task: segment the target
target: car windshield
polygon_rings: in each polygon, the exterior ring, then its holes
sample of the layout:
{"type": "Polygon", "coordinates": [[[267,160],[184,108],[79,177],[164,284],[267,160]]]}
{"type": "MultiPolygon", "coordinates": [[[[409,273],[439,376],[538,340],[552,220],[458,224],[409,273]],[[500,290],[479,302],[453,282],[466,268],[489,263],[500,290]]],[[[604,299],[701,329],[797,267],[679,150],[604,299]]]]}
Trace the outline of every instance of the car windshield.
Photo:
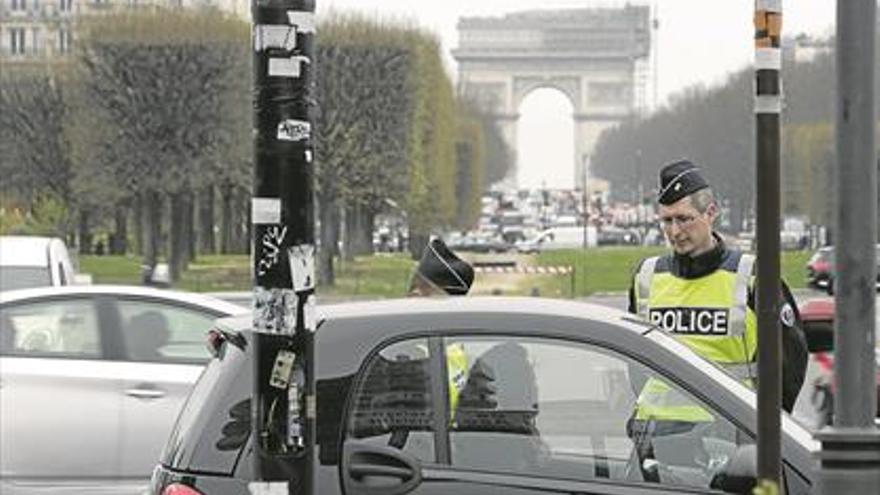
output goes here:
{"type": "Polygon", "coordinates": [[[14,290],[21,289],[48,286],[52,284],[48,270],[44,267],[16,266],[3,266],[0,272],[0,291],[14,290]]]}

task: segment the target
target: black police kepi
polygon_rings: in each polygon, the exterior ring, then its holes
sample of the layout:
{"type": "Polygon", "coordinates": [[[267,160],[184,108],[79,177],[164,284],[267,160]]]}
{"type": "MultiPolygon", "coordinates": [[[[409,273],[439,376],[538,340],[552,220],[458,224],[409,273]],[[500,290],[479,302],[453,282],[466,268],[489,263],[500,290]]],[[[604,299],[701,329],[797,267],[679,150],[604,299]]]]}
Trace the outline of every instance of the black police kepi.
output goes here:
{"type": "Polygon", "coordinates": [[[670,205],[675,203],[685,197],[690,195],[699,190],[709,187],[708,183],[699,172],[699,168],[688,160],[678,160],[664,166],[660,173],[659,179],[658,202],[664,205],[670,205]]]}
{"type": "Polygon", "coordinates": [[[431,240],[425,248],[411,280],[408,294],[418,296],[443,295],[465,295],[469,290],[474,278],[474,271],[470,264],[460,258],[448,248],[441,239],[437,238],[431,240]]]}

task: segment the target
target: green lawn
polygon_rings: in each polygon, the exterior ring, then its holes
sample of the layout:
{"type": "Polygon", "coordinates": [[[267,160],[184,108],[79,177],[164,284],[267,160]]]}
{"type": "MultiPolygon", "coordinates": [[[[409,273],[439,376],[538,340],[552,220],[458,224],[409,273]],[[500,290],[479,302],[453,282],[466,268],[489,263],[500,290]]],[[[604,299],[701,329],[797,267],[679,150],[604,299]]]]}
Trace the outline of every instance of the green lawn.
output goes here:
{"type": "MultiPolygon", "coordinates": [[[[406,256],[400,254],[359,257],[351,262],[335,262],[337,282],[335,287],[319,287],[318,294],[347,295],[365,295],[383,297],[398,297],[404,295],[415,263],[406,256]]],[[[252,269],[248,255],[202,255],[185,271],[175,288],[198,292],[231,291],[243,291],[252,289],[252,269]]],[[[141,259],[129,256],[79,256],[79,271],[91,274],[95,284],[140,284],[141,259]]]]}
{"type": "MultiPolygon", "coordinates": [[[[574,294],[581,296],[602,292],[618,292],[628,290],[633,271],[639,260],[645,257],[668,252],[665,247],[605,247],[583,250],[563,250],[538,254],[536,264],[554,266],[574,266],[574,294]]],[[[784,251],[781,257],[781,270],[783,278],[792,289],[804,288],[806,284],[804,266],[812,253],[808,251],[784,251]]],[[[528,282],[533,286],[537,286],[542,294],[561,297],[571,296],[572,277],[566,276],[544,277],[538,280],[528,282]]]]}
{"type": "MultiPolygon", "coordinates": [[[[632,270],[639,260],[647,256],[666,252],[665,248],[623,247],[604,247],[585,250],[567,250],[543,253],[534,257],[526,257],[524,261],[538,265],[574,266],[574,275],[548,275],[520,276],[514,280],[517,288],[503,291],[509,295],[527,295],[536,289],[542,296],[559,297],[583,296],[603,292],[622,292],[628,289],[632,270]]],[[[384,255],[357,257],[353,262],[336,262],[336,284],[332,287],[319,287],[318,295],[358,295],[374,297],[399,297],[404,295],[415,263],[404,254],[384,255]]],[[[199,292],[250,290],[252,269],[248,255],[211,255],[199,257],[183,275],[176,288],[199,292]]],[[[92,275],[94,283],[129,284],[140,284],[140,258],[128,256],[79,256],[80,271],[92,275]]],[[[782,254],[782,274],[792,289],[805,287],[804,266],[811,253],[807,251],[795,251],[782,254]]]]}

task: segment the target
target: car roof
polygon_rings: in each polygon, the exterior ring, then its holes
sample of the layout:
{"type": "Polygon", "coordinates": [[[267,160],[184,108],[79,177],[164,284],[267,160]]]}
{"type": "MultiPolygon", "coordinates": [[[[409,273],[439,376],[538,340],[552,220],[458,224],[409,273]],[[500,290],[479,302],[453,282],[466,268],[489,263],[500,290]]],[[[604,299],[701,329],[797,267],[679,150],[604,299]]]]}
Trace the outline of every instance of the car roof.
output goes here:
{"type": "MultiPolygon", "coordinates": [[[[624,311],[595,304],[566,300],[530,297],[436,297],[432,298],[408,298],[338,303],[318,306],[318,319],[338,319],[361,318],[373,315],[394,316],[411,316],[429,314],[457,314],[471,312],[505,315],[515,314],[536,316],[586,318],[621,327],[636,333],[645,333],[651,329],[650,325],[624,311]]],[[[238,331],[250,330],[254,318],[244,315],[237,315],[217,320],[218,325],[225,330],[238,331]]]]}
{"type": "Polygon", "coordinates": [[[55,238],[38,236],[0,236],[0,265],[5,266],[35,266],[46,267],[48,264],[48,249],[50,244],[59,239],[55,238]]]}
{"type": "Polygon", "coordinates": [[[149,287],[118,285],[74,285],[72,286],[46,287],[32,288],[0,292],[0,304],[5,304],[35,299],[41,299],[55,296],[92,295],[108,294],[117,296],[146,297],[170,300],[193,305],[207,307],[220,312],[232,315],[236,314],[249,313],[249,309],[223,300],[218,298],[202,294],[174,290],[149,287]]]}

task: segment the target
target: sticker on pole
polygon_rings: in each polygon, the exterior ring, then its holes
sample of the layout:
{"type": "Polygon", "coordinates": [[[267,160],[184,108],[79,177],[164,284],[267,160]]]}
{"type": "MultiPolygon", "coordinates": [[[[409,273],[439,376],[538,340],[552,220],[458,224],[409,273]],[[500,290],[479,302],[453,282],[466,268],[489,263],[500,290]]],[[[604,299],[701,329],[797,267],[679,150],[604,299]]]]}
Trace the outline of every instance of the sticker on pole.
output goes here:
{"type": "Polygon", "coordinates": [[[274,57],[269,59],[268,64],[268,72],[269,76],[298,78],[301,77],[303,64],[308,64],[311,62],[309,58],[301,55],[282,58],[274,57]]]}
{"type": "Polygon", "coordinates": [[[278,198],[252,198],[252,224],[279,224],[281,221],[281,200],[278,198]]]}
{"type": "Polygon", "coordinates": [[[309,294],[307,299],[303,307],[303,315],[305,328],[307,331],[314,332],[316,327],[316,298],[314,294],[309,294]]]}
{"type": "Polygon", "coordinates": [[[298,33],[315,33],[315,14],[310,12],[294,11],[288,11],[287,14],[289,23],[295,27],[298,33]]]}
{"type": "Polygon", "coordinates": [[[257,481],[248,483],[248,489],[251,495],[289,495],[288,482],[273,482],[257,481]]]}
{"type": "Polygon", "coordinates": [[[262,244],[259,246],[260,256],[257,262],[257,275],[262,276],[279,263],[282,246],[287,233],[287,227],[280,227],[276,226],[266,227],[260,239],[262,244]]]}
{"type": "Polygon", "coordinates": [[[315,245],[298,245],[289,248],[288,254],[294,291],[298,293],[314,289],[315,283],[315,265],[314,261],[315,245]]]}
{"type": "Polygon", "coordinates": [[[293,352],[286,350],[282,350],[278,352],[275,360],[270,377],[270,385],[275,388],[284,389],[288,386],[295,359],[295,355],[293,352]]]}
{"type": "Polygon", "coordinates": [[[299,142],[310,139],[311,135],[311,126],[310,122],[293,119],[287,119],[279,123],[277,131],[277,139],[283,141],[299,142]]]}
{"type": "Polygon", "coordinates": [[[288,51],[293,51],[296,47],[296,28],[288,25],[258,25],[254,27],[254,47],[255,51],[263,51],[269,49],[282,49],[288,51]]]}
{"type": "Polygon", "coordinates": [[[265,333],[291,335],[295,334],[295,328],[297,312],[297,296],[295,292],[289,289],[255,287],[253,302],[254,306],[254,331],[265,333]]]}

